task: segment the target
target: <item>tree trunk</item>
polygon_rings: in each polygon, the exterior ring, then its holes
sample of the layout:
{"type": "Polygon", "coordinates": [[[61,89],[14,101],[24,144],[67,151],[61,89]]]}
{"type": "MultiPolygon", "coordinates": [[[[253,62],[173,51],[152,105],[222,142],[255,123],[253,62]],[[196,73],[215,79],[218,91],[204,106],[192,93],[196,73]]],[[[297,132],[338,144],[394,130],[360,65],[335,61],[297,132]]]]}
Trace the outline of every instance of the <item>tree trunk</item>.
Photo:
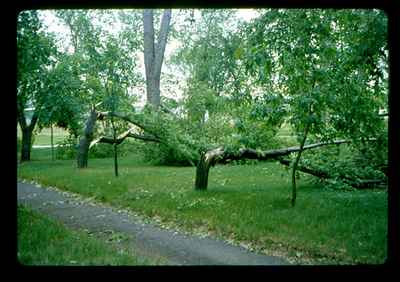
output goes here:
{"type": "Polygon", "coordinates": [[[51,149],[52,157],[52,161],[54,161],[54,150],[53,135],[53,126],[51,123],[50,127],[51,131],[51,149]]]}
{"type": "Polygon", "coordinates": [[[117,151],[117,146],[118,146],[115,142],[114,144],[114,164],[115,172],[115,176],[118,177],[118,166],[117,151]]]}
{"type": "Polygon", "coordinates": [[[300,149],[294,162],[292,170],[292,195],[291,204],[294,208],[297,195],[296,186],[296,171],[301,155],[303,151],[305,142],[308,134],[309,129],[311,124],[309,123],[307,123],[303,138],[300,145],[300,149]]]}
{"type": "Polygon", "coordinates": [[[117,145],[118,147],[117,140],[116,131],[113,118],[112,116],[111,121],[113,133],[113,137],[114,145],[113,143],[114,151],[114,162],[115,176],[118,177],[118,166],[117,149],[117,145]]]}
{"type": "Polygon", "coordinates": [[[84,132],[80,140],[77,155],[77,164],[78,168],[86,168],[88,164],[88,160],[89,146],[93,138],[93,133],[95,125],[97,118],[97,113],[95,109],[92,109],[92,110],[88,119],[86,123],[84,132]]]}
{"type": "Polygon", "coordinates": [[[21,162],[26,161],[30,161],[31,152],[32,144],[32,137],[34,128],[38,119],[39,115],[37,111],[35,111],[31,119],[29,126],[27,125],[24,113],[22,107],[18,107],[18,118],[22,133],[22,137],[21,152],[20,160],[21,162]]]}
{"type": "Polygon", "coordinates": [[[170,26],[171,12],[171,8],[164,11],[162,19],[157,43],[155,43],[154,32],[153,11],[150,9],[144,9],[143,14],[144,40],[144,56],[146,80],[147,104],[153,105],[155,109],[158,109],[160,105],[160,81],[161,69],[170,26]]]}
{"type": "Polygon", "coordinates": [[[21,162],[26,161],[30,161],[31,149],[32,136],[32,132],[29,128],[22,129],[22,139],[21,150],[21,154],[20,158],[21,162]]]}
{"type": "Polygon", "coordinates": [[[218,149],[206,153],[202,153],[199,161],[196,168],[195,189],[198,190],[206,190],[208,185],[208,178],[210,166],[215,164],[214,158],[222,152],[222,148],[218,148],[218,149]]]}

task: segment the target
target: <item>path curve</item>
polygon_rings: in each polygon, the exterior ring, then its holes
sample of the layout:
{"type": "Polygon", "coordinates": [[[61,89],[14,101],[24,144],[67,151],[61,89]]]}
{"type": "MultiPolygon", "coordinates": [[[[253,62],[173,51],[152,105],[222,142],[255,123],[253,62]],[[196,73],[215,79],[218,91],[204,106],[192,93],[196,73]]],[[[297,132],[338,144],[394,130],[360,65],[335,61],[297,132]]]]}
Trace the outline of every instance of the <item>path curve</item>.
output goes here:
{"type": "Polygon", "coordinates": [[[94,233],[109,230],[123,233],[128,237],[128,241],[134,248],[137,254],[145,257],[160,258],[169,265],[289,265],[287,261],[281,258],[253,253],[241,247],[230,245],[224,241],[190,235],[190,236],[169,230],[162,229],[149,223],[143,223],[138,217],[118,212],[110,207],[95,205],[89,202],[78,201],[57,191],[38,187],[31,184],[17,183],[17,191],[18,203],[26,205],[35,210],[46,214],[60,221],[67,226],[74,228],[84,228],[94,233]]]}

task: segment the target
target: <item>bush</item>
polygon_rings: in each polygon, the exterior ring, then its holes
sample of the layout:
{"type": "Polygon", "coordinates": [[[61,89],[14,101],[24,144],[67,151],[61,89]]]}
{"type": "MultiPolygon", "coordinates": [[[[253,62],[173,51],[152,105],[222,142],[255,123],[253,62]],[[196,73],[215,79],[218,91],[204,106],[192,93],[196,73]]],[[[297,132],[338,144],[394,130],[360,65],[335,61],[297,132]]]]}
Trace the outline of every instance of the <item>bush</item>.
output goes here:
{"type": "Polygon", "coordinates": [[[146,143],[141,145],[140,150],[143,152],[144,160],[152,164],[159,165],[163,165],[186,166],[190,166],[191,164],[187,156],[183,154],[181,150],[176,150],[171,147],[166,146],[162,144],[152,143],[146,143]]]}
{"type": "Polygon", "coordinates": [[[77,139],[71,135],[62,141],[57,143],[59,145],[56,149],[56,159],[64,160],[75,159],[77,156],[77,139]]]}
{"type": "MultiPolygon", "coordinates": [[[[90,148],[89,153],[89,159],[92,158],[109,158],[114,156],[114,152],[113,145],[109,144],[99,143],[90,148]]],[[[118,146],[118,155],[122,155],[120,153],[120,146],[118,146]]]]}
{"type": "MultiPolygon", "coordinates": [[[[341,144],[343,145],[329,146],[314,150],[307,150],[303,155],[301,162],[301,164],[307,167],[328,172],[333,178],[325,181],[326,187],[341,190],[346,189],[344,190],[350,189],[350,186],[344,183],[341,179],[345,177],[349,179],[354,179],[354,181],[361,180],[370,180],[374,179],[386,181],[385,173],[381,171],[379,163],[384,160],[380,159],[379,162],[370,155],[365,154],[361,158],[358,148],[353,145],[349,145],[341,144]]],[[[314,178],[315,180],[320,181],[319,179],[314,178]]]]}

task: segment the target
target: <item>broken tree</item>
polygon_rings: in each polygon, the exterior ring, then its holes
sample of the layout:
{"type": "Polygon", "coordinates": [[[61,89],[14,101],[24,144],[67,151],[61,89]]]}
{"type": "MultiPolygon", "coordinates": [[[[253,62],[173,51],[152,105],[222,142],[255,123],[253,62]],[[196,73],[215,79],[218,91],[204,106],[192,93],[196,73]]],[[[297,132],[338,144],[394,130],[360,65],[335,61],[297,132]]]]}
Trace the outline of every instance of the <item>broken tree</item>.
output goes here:
{"type": "MultiPolygon", "coordinates": [[[[221,147],[202,153],[196,169],[195,188],[197,190],[206,190],[208,185],[208,178],[210,167],[215,165],[217,163],[226,163],[233,160],[254,159],[262,161],[271,160],[277,160],[283,165],[288,166],[292,165],[292,161],[282,158],[296,152],[312,149],[328,145],[349,143],[352,141],[346,140],[336,140],[331,142],[323,142],[306,145],[301,149],[299,146],[264,151],[260,151],[248,148],[243,148],[236,151],[229,151],[221,147]]],[[[378,187],[381,185],[387,185],[387,179],[356,179],[346,175],[340,175],[339,179],[345,183],[355,188],[360,189],[371,187],[378,187]]],[[[322,179],[332,179],[335,177],[330,173],[323,170],[304,166],[298,164],[297,170],[307,173],[322,179]]],[[[377,138],[371,138],[367,141],[375,141],[377,138]]]]}
{"type": "Polygon", "coordinates": [[[195,190],[206,190],[208,185],[208,179],[209,171],[210,167],[215,165],[218,162],[224,162],[232,160],[255,159],[264,161],[266,160],[277,159],[284,156],[290,155],[291,153],[298,152],[301,150],[306,150],[332,144],[339,144],[351,142],[346,140],[337,140],[330,142],[323,142],[306,145],[301,149],[299,146],[265,151],[258,151],[253,149],[247,148],[242,148],[235,152],[228,151],[221,147],[202,153],[196,169],[195,190]]]}

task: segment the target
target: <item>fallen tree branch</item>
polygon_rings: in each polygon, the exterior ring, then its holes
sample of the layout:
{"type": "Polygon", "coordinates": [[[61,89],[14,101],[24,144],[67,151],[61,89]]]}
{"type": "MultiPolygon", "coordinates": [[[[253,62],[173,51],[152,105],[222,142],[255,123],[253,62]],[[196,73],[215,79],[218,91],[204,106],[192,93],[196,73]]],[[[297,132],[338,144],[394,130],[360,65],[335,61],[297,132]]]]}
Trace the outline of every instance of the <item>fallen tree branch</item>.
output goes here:
{"type": "Polygon", "coordinates": [[[154,132],[153,132],[146,126],[141,123],[137,120],[134,120],[132,116],[126,114],[115,112],[98,112],[98,116],[102,118],[107,117],[115,117],[121,119],[134,125],[138,127],[144,131],[150,132],[152,134],[156,136],[158,134],[154,132]]]}
{"type": "MultiPolygon", "coordinates": [[[[134,116],[116,112],[96,112],[101,119],[105,117],[115,117],[121,119],[138,127],[144,131],[145,133],[139,135],[132,132],[133,128],[125,132],[118,137],[116,142],[119,144],[126,138],[129,137],[146,141],[154,142],[162,144],[170,148],[180,151],[187,159],[192,166],[196,166],[194,162],[190,155],[188,155],[185,151],[180,149],[176,146],[172,146],[167,142],[167,138],[159,136],[157,132],[150,130],[148,126],[143,125],[140,121],[134,120],[134,116]]],[[[101,137],[92,142],[91,146],[97,143],[101,142],[105,143],[114,144],[114,139],[107,137],[101,137]]]]}
{"type": "Polygon", "coordinates": [[[162,141],[161,140],[153,136],[145,134],[139,135],[141,134],[138,134],[132,133],[133,128],[130,129],[121,134],[115,139],[111,137],[107,137],[103,136],[96,139],[97,140],[92,141],[89,147],[90,148],[96,144],[99,143],[117,144],[118,145],[122,143],[127,137],[129,137],[142,140],[144,141],[148,141],[160,143],[162,141]]]}
{"type": "MultiPolygon", "coordinates": [[[[208,175],[210,166],[214,166],[217,162],[224,162],[233,160],[250,159],[255,159],[263,161],[272,159],[276,159],[280,157],[286,156],[292,153],[300,151],[300,147],[298,146],[272,150],[263,151],[259,151],[249,148],[242,148],[235,152],[225,150],[222,146],[215,149],[207,151],[202,153],[196,169],[195,190],[203,190],[207,189],[208,181],[208,175]]],[[[328,145],[348,143],[352,142],[348,140],[336,140],[331,142],[321,142],[307,145],[303,147],[303,150],[306,150],[328,145]]]]}
{"type": "MultiPolygon", "coordinates": [[[[353,187],[358,189],[362,189],[371,187],[375,187],[378,185],[382,185],[386,184],[385,180],[379,179],[367,179],[357,180],[344,175],[340,175],[339,178],[345,183],[352,186],[353,187]]],[[[324,179],[331,179],[335,178],[327,172],[320,169],[318,169],[306,167],[302,165],[298,165],[297,170],[301,171],[308,174],[324,179]]],[[[286,159],[279,158],[279,162],[283,165],[288,166],[292,165],[290,161],[286,159]]]]}
{"type": "MultiPolygon", "coordinates": [[[[217,161],[218,162],[229,159],[230,160],[250,159],[265,160],[273,159],[275,158],[288,155],[292,153],[300,151],[300,146],[291,147],[280,149],[271,150],[263,151],[259,151],[249,148],[242,148],[235,152],[229,152],[225,150],[221,147],[211,150],[205,153],[205,161],[210,162],[214,165],[217,161]]],[[[306,150],[328,145],[340,144],[347,143],[351,142],[347,140],[336,140],[331,142],[323,142],[306,145],[304,146],[303,150],[306,150]]]]}
{"type": "Polygon", "coordinates": [[[131,133],[129,133],[127,137],[131,137],[137,139],[139,139],[145,141],[160,143],[162,143],[162,141],[160,139],[153,136],[149,135],[142,134],[142,135],[131,133]]]}

